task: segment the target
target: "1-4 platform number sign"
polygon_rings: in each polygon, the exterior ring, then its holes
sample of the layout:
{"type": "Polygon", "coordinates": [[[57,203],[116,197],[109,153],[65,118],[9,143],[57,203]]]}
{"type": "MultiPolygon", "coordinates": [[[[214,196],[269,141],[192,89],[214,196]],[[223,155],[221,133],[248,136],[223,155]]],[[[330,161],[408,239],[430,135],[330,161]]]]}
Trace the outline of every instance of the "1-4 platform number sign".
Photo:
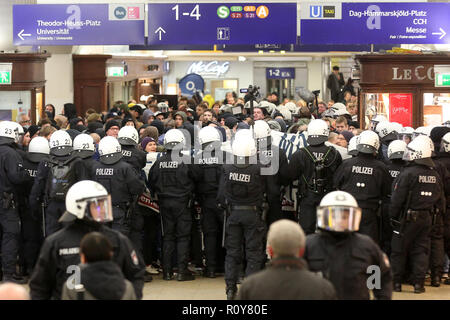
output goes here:
{"type": "Polygon", "coordinates": [[[289,44],[296,43],[296,30],[297,20],[295,3],[284,3],[244,4],[234,3],[230,4],[220,3],[203,3],[199,4],[191,3],[154,4],[150,3],[148,7],[148,45],[158,45],[217,44],[255,44],[266,43],[289,44]]]}

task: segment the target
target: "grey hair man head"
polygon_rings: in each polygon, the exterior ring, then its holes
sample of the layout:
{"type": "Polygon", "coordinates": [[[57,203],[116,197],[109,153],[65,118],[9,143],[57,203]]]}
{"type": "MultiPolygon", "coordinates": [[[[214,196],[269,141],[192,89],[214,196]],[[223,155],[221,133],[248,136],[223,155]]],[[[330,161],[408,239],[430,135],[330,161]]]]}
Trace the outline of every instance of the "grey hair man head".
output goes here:
{"type": "Polygon", "coordinates": [[[306,243],[305,235],[300,225],[290,220],[284,219],[272,223],[268,232],[267,241],[267,251],[272,258],[283,257],[302,257],[305,249],[305,241],[306,243]]]}
{"type": "Polygon", "coordinates": [[[13,283],[7,282],[8,283],[1,284],[0,287],[0,300],[29,300],[30,298],[28,293],[26,289],[22,286],[13,283]]]}

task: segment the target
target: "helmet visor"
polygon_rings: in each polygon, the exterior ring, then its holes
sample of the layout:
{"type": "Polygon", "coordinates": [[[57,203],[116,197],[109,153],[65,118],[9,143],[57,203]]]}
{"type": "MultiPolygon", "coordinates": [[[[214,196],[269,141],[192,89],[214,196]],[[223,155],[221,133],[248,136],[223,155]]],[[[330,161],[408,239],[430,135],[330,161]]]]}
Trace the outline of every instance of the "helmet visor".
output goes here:
{"type": "Polygon", "coordinates": [[[340,232],[349,232],[358,231],[360,223],[361,217],[361,208],[342,206],[326,206],[324,207],[318,207],[317,212],[317,220],[318,228],[331,231],[340,232]]]}
{"type": "Polygon", "coordinates": [[[113,221],[113,215],[110,195],[107,196],[95,198],[88,200],[88,206],[87,211],[89,215],[90,213],[90,218],[95,221],[101,223],[109,222],[113,221]]]}
{"type": "Polygon", "coordinates": [[[407,148],[404,153],[402,159],[406,161],[412,161],[416,159],[417,158],[416,153],[417,152],[413,152],[415,151],[411,149],[407,147],[407,148]]]}
{"type": "Polygon", "coordinates": [[[399,133],[398,136],[398,140],[402,140],[403,141],[407,144],[411,142],[412,140],[412,134],[399,133]]]}
{"type": "Polygon", "coordinates": [[[445,141],[445,140],[442,139],[441,141],[440,150],[438,151],[443,152],[450,152],[450,143],[445,141]]]}

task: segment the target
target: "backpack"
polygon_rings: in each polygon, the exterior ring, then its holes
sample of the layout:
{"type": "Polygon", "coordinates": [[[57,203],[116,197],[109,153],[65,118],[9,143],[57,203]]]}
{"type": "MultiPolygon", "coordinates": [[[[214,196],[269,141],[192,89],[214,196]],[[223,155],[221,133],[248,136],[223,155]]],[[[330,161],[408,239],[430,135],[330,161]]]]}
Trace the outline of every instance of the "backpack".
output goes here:
{"type": "Polygon", "coordinates": [[[319,160],[311,154],[311,153],[306,146],[304,149],[313,162],[314,164],[314,169],[313,174],[311,179],[311,183],[307,182],[303,173],[302,177],[305,183],[309,190],[315,193],[320,194],[324,194],[327,192],[326,188],[325,169],[329,166],[325,166],[325,161],[332,148],[333,147],[328,147],[327,151],[323,158],[319,160]]]}
{"type": "Polygon", "coordinates": [[[70,158],[65,161],[59,161],[55,160],[49,161],[49,172],[47,180],[46,197],[50,200],[64,201],[68,190],[76,181],[75,171],[73,169],[73,162],[74,158],[70,158]]]}

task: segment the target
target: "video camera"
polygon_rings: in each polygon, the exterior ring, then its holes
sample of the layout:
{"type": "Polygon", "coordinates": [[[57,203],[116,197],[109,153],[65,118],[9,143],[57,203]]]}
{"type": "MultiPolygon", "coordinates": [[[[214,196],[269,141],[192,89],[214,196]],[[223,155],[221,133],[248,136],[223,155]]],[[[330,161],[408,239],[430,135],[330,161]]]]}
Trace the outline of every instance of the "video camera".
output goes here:
{"type": "Polygon", "coordinates": [[[248,86],[250,87],[240,89],[240,93],[246,93],[246,95],[244,99],[245,101],[246,102],[250,100],[256,100],[257,96],[258,98],[260,94],[259,91],[260,87],[251,85],[248,86]]]}

